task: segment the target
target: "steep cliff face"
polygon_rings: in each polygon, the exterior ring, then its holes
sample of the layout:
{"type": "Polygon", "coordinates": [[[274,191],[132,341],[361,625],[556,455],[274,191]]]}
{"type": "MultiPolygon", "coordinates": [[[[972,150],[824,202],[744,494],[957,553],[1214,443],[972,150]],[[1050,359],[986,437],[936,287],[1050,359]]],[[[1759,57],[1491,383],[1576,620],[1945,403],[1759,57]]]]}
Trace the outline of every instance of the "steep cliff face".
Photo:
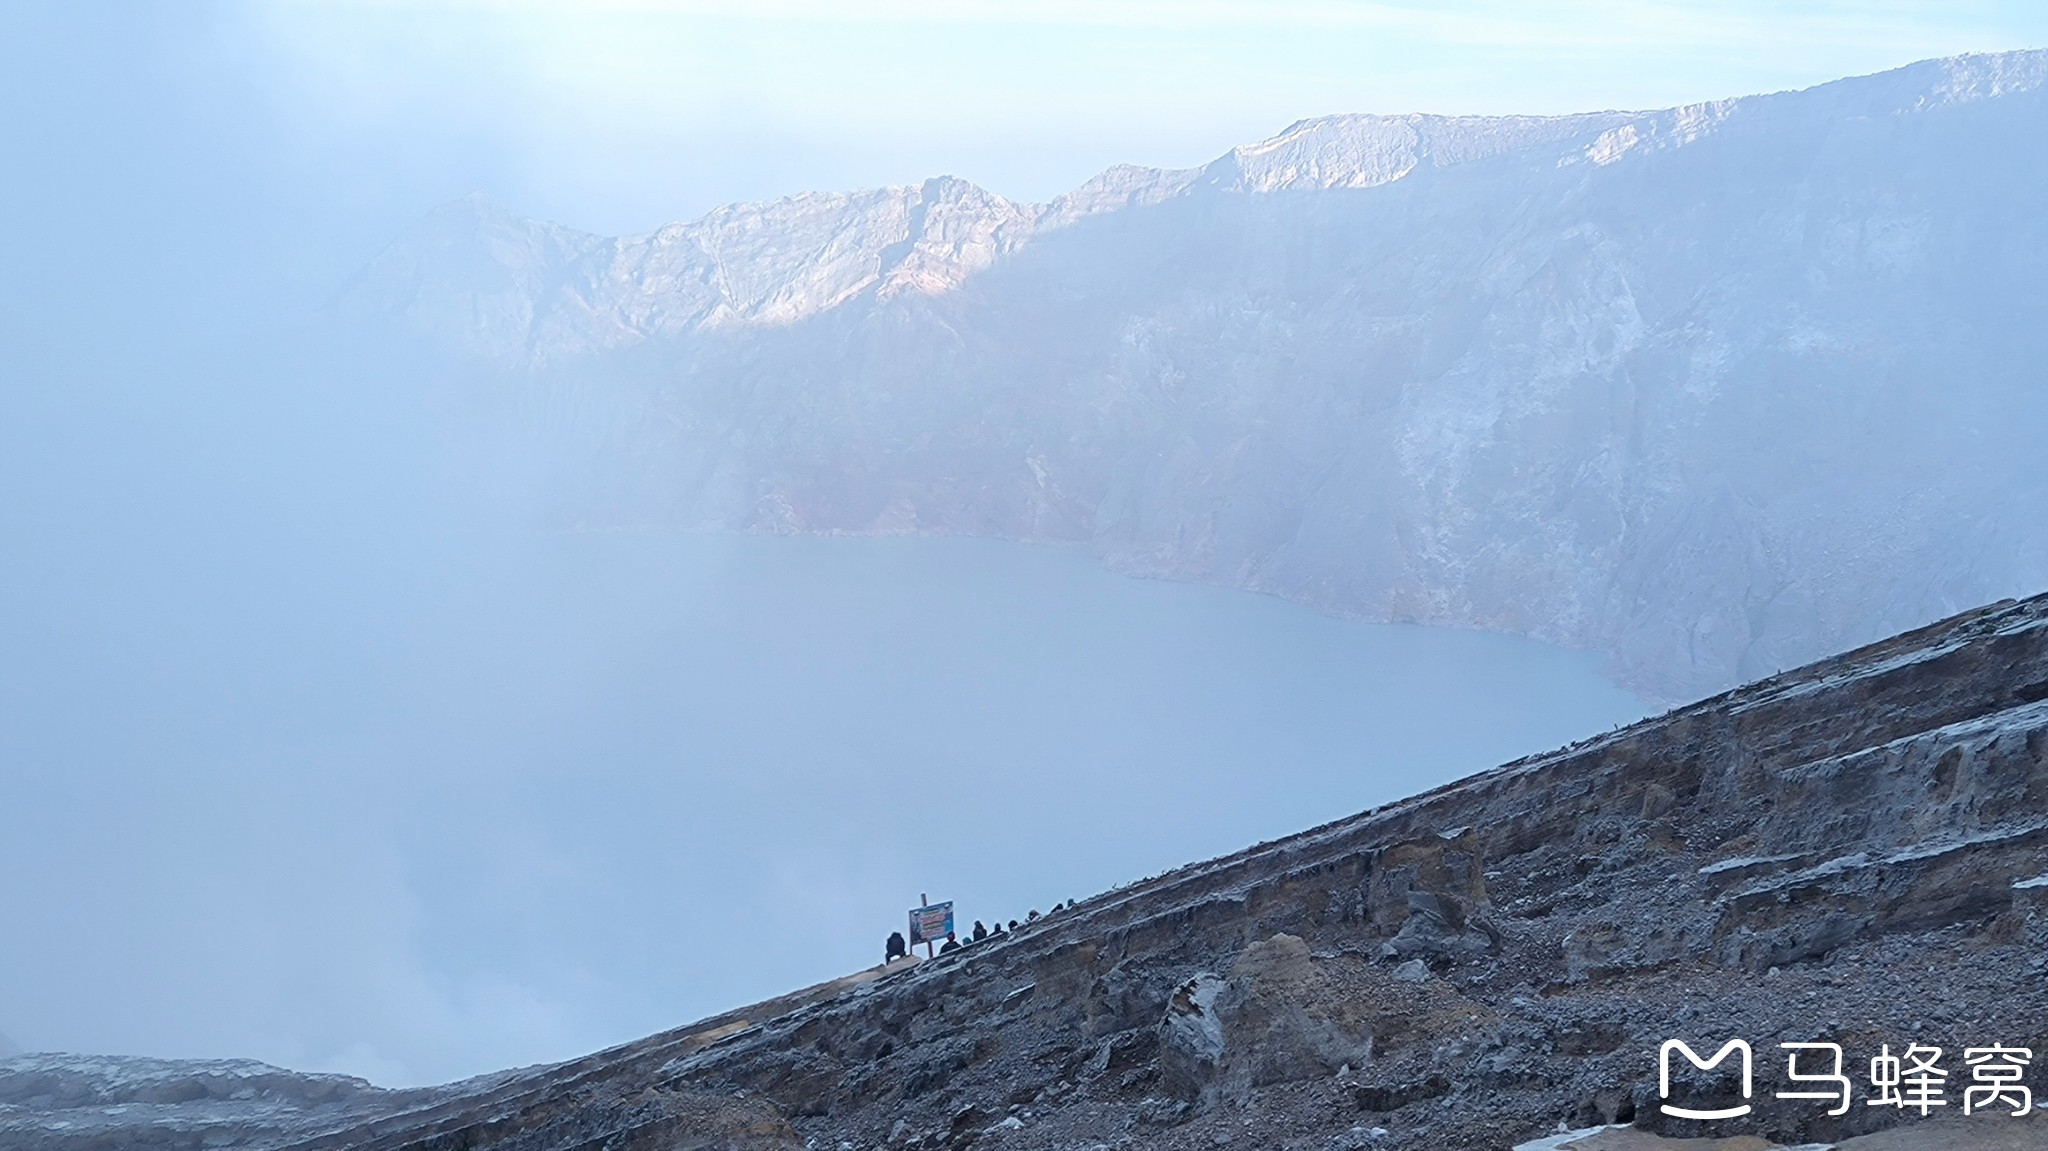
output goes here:
{"type": "MultiPolygon", "coordinates": [[[[208,1145],[561,1151],[660,1146],[1061,1149],[1079,1147],[1506,1148],[1558,1128],[1620,1123],[1676,1136],[1754,1133],[1787,1143],[1842,1140],[1896,1127],[1870,1148],[2042,1146],[2042,1120],[1985,1113],[1939,1121],[1865,1103],[1861,1059],[1923,1043],[1948,1052],[1960,1103],[1962,1050],[1999,1044],[2048,1051],[2048,595],[1993,606],[1392,805],[1085,900],[1022,929],[932,961],[871,971],[573,1062],[388,1100],[374,1117],[317,1115],[256,1131],[217,1122],[208,1145]],[[1659,1112],[1658,1046],[1673,1037],[1703,1049],[1740,1037],[1756,1047],[1761,1088],[1753,1115],[1710,1125],[1659,1112]],[[1849,1111],[1771,1098],[1778,1042],[1839,1043],[1860,1086],[1849,1111]]],[[[51,1150],[126,1145],[62,1129],[49,1106],[0,1113],[11,1146],[51,1150]]],[[[147,1147],[153,1129],[137,1120],[127,1137],[147,1147]]]]}
{"type": "Polygon", "coordinates": [[[1337,117],[1308,121],[1193,170],[1116,169],[1048,205],[1019,205],[960,181],[732,207],[643,237],[594,238],[467,201],[433,215],[365,270],[337,306],[348,324],[424,340],[480,372],[561,522],[597,527],[647,523],[771,532],[964,533],[1087,543],[1120,571],[1260,589],[1346,616],[1496,629],[1605,652],[1627,686],[1683,700],[2048,582],[2048,485],[2031,447],[2048,420],[2044,225],[2047,53],[1940,60],[1809,90],[1658,111],[1551,118],[1337,117]]]}
{"type": "Polygon", "coordinates": [[[1619,150],[1600,133],[1631,127],[1627,140],[1661,138],[1656,114],[1602,113],[1567,117],[1337,116],[1299,122],[1271,140],[1240,147],[1199,170],[1118,167],[1047,205],[1018,204],[957,178],[844,194],[808,193],[765,204],[735,204],[643,236],[610,239],[516,216],[475,195],[436,211],[362,271],[344,299],[344,309],[359,316],[383,314],[428,337],[498,364],[525,368],[718,328],[786,326],[860,300],[885,300],[902,293],[943,296],[1035,240],[1095,216],[1160,203],[1202,190],[1241,193],[1372,188],[1397,181],[1422,167],[1450,167],[1535,148],[1619,150]]]}
{"type": "MultiPolygon", "coordinates": [[[[1501,1148],[1556,1127],[1623,1121],[1680,1135],[1752,1131],[1791,1142],[1840,1139],[1899,1122],[1897,1111],[1859,1105],[1839,1119],[1806,1104],[1763,1104],[1749,1120],[1715,1126],[1668,1118],[1657,1111],[1656,1052],[1663,1039],[1749,1039],[1770,1060],[1775,1042],[1836,1041],[1853,1054],[1885,1044],[2048,1048],[2041,874],[2048,871],[2048,598],[1986,610],[1348,820],[1089,900],[1014,938],[983,945],[732,1034],[707,1049],[627,1055],[655,1078],[694,1088],[761,1093],[790,1107],[799,1130],[824,1144],[1003,1147],[1285,1145],[1340,1145],[1356,1126],[1385,1129],[1372,1146],[1501,1148]]],[[[1968,1131],[1927,1145],[1964,1146],[1968,1131]]]]}

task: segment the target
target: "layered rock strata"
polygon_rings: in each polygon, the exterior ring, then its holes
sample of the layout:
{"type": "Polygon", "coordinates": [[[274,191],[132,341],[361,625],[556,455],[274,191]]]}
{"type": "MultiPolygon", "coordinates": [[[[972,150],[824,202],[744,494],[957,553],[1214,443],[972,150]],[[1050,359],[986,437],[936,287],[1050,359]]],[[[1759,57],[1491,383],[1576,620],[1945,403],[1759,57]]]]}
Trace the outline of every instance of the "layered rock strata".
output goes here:
{"type": "MultiPolygon", "coordinates": [[[[970,535],[1085,545],[1116,571],[1258,590],[1344,617],[1494,630],[1603,653],[1611,676],[1659,700],[1686,701],[1998,598],[2048,587],[2048,488],[2034,460],[2045,425],[2047,172],[2048,51],[1944,59],[1804,90],[1642,112],[1553,117],[1342,116],[1306,121],[1194,170],[1115,169],[1047,205],[1018,204],[958,179],[733,207],[636,237],[595,237],[469,199],[433,213],[372,262],[337,299],[338,330],[378,348],[431,348],[409,393],[467,379],[452,439],[478,455],[454,468],[491,492],[526,492],[550,524],[598,530],[643,526],[755,532],[970,535]]],[[[378,358],[364,377],[399,375],[378,358]]]]}
{"type": "MultiPolygon", "coordinates": [[[[642,1147],[939,1148],[1508,1148],[1558,1130],[1624,1125],[1648,1135],[1827,1143],[1888,1132],[1867,1147],[2048,1146],[2040,1120],[1960,1111],[1963,1049],[1997,1043],[2048,1052],[2048,596],[1995,605],[1379,809],[1097,896],[1010,935],[927,962],[867,972],[579,1060],[386,1100],[371,1110],[240,1129],[216,1122],[205,1144],[379,1151],[588,1151],[642,1147]],[[1761,1093],[1750,1116],[1717,1124],[1670,1118],[1659,1111],[1658,1046],[1673,1037],[1701,1046],[1745,1038],[1767,1080],[1781,1042],[1834,1041],[1848,1052],[1859,1093],[1846,1115],[1761,1093]],[[1865,1103],[1860,1058],[1915,1044],[1944,1047],[1955,1083],[1941,1121],[1865,1103]]],[[[11,1147],[185,1146],[138,1118],[121,1142],[64,1130],[55,1105],[23,1106],[0,1069],[0,1128],[11,1147]]]]}

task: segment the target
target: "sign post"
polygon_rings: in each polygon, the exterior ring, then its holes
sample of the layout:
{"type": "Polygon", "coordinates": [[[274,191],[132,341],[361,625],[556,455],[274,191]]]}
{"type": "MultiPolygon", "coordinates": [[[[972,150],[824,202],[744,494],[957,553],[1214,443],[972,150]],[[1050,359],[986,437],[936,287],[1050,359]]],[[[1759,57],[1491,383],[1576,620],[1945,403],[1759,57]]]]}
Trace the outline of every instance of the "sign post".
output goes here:
{"type": "Polygon", "coordinates": [[[950,901],[934,904],[929,903],[928,895],[920,893],[920,906],[909,911],[909,944],[913,947],[921,941],[926,945],[928,958],[935,957],[935,943],[954,933],[953,905],[950,901]]]}

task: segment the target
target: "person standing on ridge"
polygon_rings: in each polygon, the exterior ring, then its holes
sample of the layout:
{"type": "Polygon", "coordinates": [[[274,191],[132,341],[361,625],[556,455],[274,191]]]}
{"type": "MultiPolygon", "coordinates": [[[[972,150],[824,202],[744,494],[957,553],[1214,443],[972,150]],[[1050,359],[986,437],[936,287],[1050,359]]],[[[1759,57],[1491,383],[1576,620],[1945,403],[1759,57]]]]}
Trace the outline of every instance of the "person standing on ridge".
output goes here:
{"type": "Polygon", "coordinates": [[[907,944],[901,932],[891,932],[886,942],[885,949],[885,965],[898,959],[908,957],[907,944]]]}
{"type": "Polygon", "coordinates": [[[979,942],[985,939],[989,932],[980,920],[974,922],[971,934],[971,942],[979,942]]]}

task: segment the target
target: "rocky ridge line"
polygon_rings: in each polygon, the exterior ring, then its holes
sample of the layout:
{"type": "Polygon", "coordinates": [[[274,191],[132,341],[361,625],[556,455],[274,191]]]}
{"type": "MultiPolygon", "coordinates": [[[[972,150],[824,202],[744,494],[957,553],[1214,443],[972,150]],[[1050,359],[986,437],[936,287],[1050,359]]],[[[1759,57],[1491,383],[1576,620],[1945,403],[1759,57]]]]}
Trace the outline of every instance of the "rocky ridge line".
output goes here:
{"type": "Polygon", "coordinates": [[[451,443],[482,490],[534,493],[526,513],[559,528],[986,536],[1087,546],[1115,571],[1267,592],[1339,617],[1495,630],[1604,654],[1610,676],[1652,699],[1687,700],[2048,582],[2048,487],[2031,463],[2048,404],[2034,380],[2048,348],[2041,280],[2048,164],[2028,143],[2048,130],[2048,53],[1943,59],[1796,92],[1662,110],[1559,118],[1341,117],[1314,120],[1185,172],[1120,167],[1049,205],[1019,205],[960,180],[736,206],[641,237],[595,238],[470,201],[437,214],[384,252],[341,297],[336,333],[419,370],[421,389],[459,392],[451,443]]]}
{"type": "MultiPolygon", "coordinates": [[[[766,203],[737,203],[642,236],[604,237],[518,216],[475,194],[431,215],[364,270],[356,282],[378,287],[344,293],[349,308],[372,311],[400,300],[417,329],[506,365],[535,366],[570,356],[730,324],[788,324],[837,307],[865,293],[882,298],[908,291],[940,295],[1042,235],[1104,213],[1152,205],[1202,189],[1247,194],[1375,188],[1402,179],[1421,167],[1444,168],[1537,151],[1557,165],[1614,163],[1633,153],[1667,150],[1700,141],[1734,118],[1770,118],[1790,93],[1728,99],[1653,111],[1540,116],[1337,115],[1299,121],[1272,138],[1239,147],[1193,170],[1119,165],[1047,204],[1019,203],[955,177],[847,193],[809,192],[766,203]],[[467,284],[494,307],[466,308],[443,293],[482,266],[503,269],[503,281],[467,284]]],[[[2030,51],[1932,60],[1876,76],[1847,79],[1811,89],[1850,115],[1896,114],[2035,90],[2048,78],[2048,52],[2030,51]]]]}
{"type": "MultiPolygon", "coordinates": [[[[1771,1103],[1746,1120],[1708,1126],[1659,1114],[1654,1057],[1661,1040],[1841,1043],[1854,1060],[1887,1045],[2048,1045],[2048,596],[1986,608],[1382,808],[1094,897],[1008,937],[922,964],[873,971],[567,1063],[446,1088],[375,1119],[290,1142],[299,1151],[589,1151],[635,1147],[1002,1149],[1279,1147],[1504,1149],[1564,1127],[1633,1126],[1638,1135],[1744,1137],[1876,1148],[2037,1146],[2039,1122],[1995,1116],[1936,1121],[1860,1105],[1838,1120],[1811,1106],[1771,1103]]],[[[16,1118],[10,1130],[36,1151],[110,1147],[16,1118]]]]}

